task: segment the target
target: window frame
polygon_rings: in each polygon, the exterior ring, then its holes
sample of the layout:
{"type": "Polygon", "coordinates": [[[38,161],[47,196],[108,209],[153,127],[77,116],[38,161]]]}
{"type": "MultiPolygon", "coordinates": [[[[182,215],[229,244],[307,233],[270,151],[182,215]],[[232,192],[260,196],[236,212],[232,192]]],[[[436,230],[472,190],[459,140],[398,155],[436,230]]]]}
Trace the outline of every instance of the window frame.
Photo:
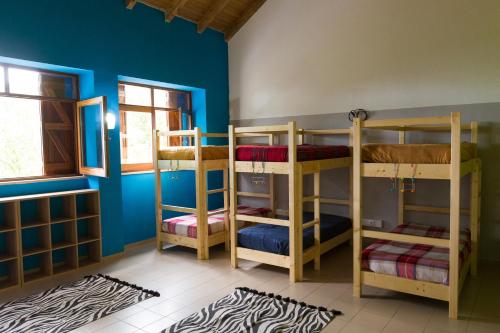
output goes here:
{"type": "Polygon", "coordinates": [[[40,118],[42,129],[40,134],[42,142],[42,150],[41,154],[43,166],[44,175],[22,177],[0,178],[0,185],[5,184],[19,182],[23,183],[24,182],[62,178],[69,178],[82,176],[78,169],[78,153],[77,136],[76,105],[80,98],[79,91],[79,75],[36,68],[34,67],[24,66],[0,62],[0,66],[4,69],[4,91],[0,93],[0,97],[37,100],[41,103],[44,102],[58,102],[71,103],[73,110],[74,153],[73,160],[75,167],[75,173],[53,174],[46,174],[46,165],[43,147],[44,136],[43,129],[44,124],[42,117],[40,118]],[[41,74],[45,74],[70,77],[72,80],[74,94],[74,98],[66,98],[14,93],[10,93],[9,76],[9,68],[33,71],[41,74]]]}
{"type": "MultiPolygon", "coordinates": [[[[120,89],[120,85],[126,85],[147,88],[150,90],[151,105],[149,106],[129,104],[119,102],[120,124],[120,152],[121,172],[124,174],[128,173],[149,172],[153,170],[153,162],[149,163],[122,163],[122,158],[123,154],[126,154],[126,144],[123,144],[123,140],[127,140],[121,136],[126,131],[126,124],[124,116],[126,112],[143,112],[151,114],[152,123],[152,127],[151,139],[154,140],[153,134],[156,129],[156,111],[179,112],[181,115],[179,116],[181,128],[182,129],[182,114],[187,114],[188,130],[193,129],[192,106],[192,93],[189,91],[162,87],[137,83],[133,83],[125,81],[118,81],[118,89],[120,89]],[[180,108],[155,107],[154,90],[161,90],[171,92],[180,92],[188,95],[188,110],[183,110],[180,108]]],[[[154,153],[152,150],[152,156],[154,153]]]]}

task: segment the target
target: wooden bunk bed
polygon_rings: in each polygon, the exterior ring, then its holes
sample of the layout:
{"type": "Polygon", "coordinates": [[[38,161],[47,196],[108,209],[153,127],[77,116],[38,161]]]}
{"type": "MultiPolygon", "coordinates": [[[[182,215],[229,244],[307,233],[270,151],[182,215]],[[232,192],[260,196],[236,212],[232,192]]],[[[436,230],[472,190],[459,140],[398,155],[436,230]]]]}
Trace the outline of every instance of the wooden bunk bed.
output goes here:
{"type": "Polygon", "coordinates": [[[353,248],[354,253],[353,278],[354,296],[361,297],[361,286],[366,285],[432,298],[449,302],[449,317],[456,319],[458,314],[458,304],[459,294],[469,270],[475,276],[477,268],[479,228],[481,163],[477,156],[476,148],[477,140],[477,123],[461,124],[460,113],[451,113],[451,116],[381,120],[366,120],[354,119],[353,132],[353,248]],[[398,198],[398,226],[391,232],[364,230],[362,226],[362,177],[380,177],[391,178],[399,181],[398,198]],[[406,205],[404,201],[404,178],[409,179],[427,179],[450,180],[450,207],[440,207],[416,205],[406,205]],[[450,229],[410,224],[405,224],[404,211],[413,211],[430,213],[449,214],[450,229]],[[445,145],[440,144],[410,145],[405,142],[405,134],[409,131],[442,132],[451,132],[451,144],[445,145]],[[364,145],[362,139],[363,129],[375,129],[399,132],[399,143],[395,145],[364,145]],[[460,178],[470,174],[470,208],[466,210],[460,208],[460,178]],[[460,230],[460,215],[468,214],[470,218],[470,232],[460,230]],[[470,131],[470,143],[461,143],[461,130],[470,131]],[[363,238],[378,240],[362,250],[363,238]]]}
{"type": "Polygon", "coordinates": [[[322,242],[321,221],[328,216],[320,214],[320,203],[338,204],[351,206],[351,200],[321,198],[320,193],[320,171],[338,168],[349,168],[353,165],[349,146],[324,146],[302,145],[305,136],[332,135],[351,135],[351,129],[315,130],[301,130],[296,128],[296,123],[292,121],[286,125],[247,127],[229,127],[230,213],[231,255],[231,263],[234,268],[238,268],[238,259],[246,259],[289,269],[291,282],[301,281],[303,277],[303,264],[313,260],[315,269],[319,269],[321,254],[352,238],[352,224],[350,218],[336,217],[339,226],[346,228],[336,230],[331,238],[322,242]],[[272,217],[262,217],[240,214],[236,211],[238,196],[251,196],[271,199],[272,217]],[[270,174],[270,193],[266,194],[238,192],[237,173],[270,174]],[[263,250],[264,246],[242,246],[243,236],[251,236],[249,232],[258,232],[259,227],[266,228],[260,232],[263,237],[274,237],[272,228],[279,229],[275,243],[280,240],[288,246],[282,253],[263,250]],[[276,216],[275,197],[275,175],[288,175],[289,199],[289,206],[286,219],[276,216]],[[237,145],[237,139],[250,137],[268,137],[268,146],[258,145],[237,145]],[[314,178],[314,195],[303,197],[303,176],[312,174],[314,178]],[[310,220],[304,222],[303,207],[304,202],[313,202],[314,210],[309,216],[310,220]],[[309,233],[311,246],[303,250],[303,233],[309,233]],[[246,221],[256,225],[240,230],[236,221],[246,221]],[[280,147],[279,135],[288,135],[288,145],[280,147]],[[324,151],[332,148],[343,148],[332,152],[324,151]],[[278,145],[274,146],[277,137],[278,145]]]}
{"type": "MultiPolygon", "coordinates": [[[[228,213],[229,209],[228,194],[228,169],[227,146],[202,146],[202,138],[216,138],[227,137],[227,133],[202,133],[199,127],[192,130],[168,131],[154,131],[154,158],[156,198],[157,249],[162,251],[164,242],[171,244],[184,246],[196,249],[198,259],[209,259],[209,247],[219,244],[224,243],[229,247],[228,231],[229,227],[228,213]],[[163,204],[162,199],[162,190],[161,171],[179,171],[181,170],[191,170],[195,172],[196,192],[196,208],[163,204]],[[163,220],[163,210],[187,214],[186,217],[193,217],[196,223],[194,231],[189,231],[179,234],[164,231],[164,225],[171,219],[163,220]],[[207,190],[207,171],[223,170],[223,187],[219,189],[207,190]],[[161,137],[166,139],[187,137],[190,144],[194,142],[194,146],[176,146],[160,149],[161,137]],[[223,193],[224,199],[224,205],[220,210],[209,211],[207,205],[208,196],[216,193],[223,193]],[[222,213],[224,227],[220,231],[209,234],[209,219],[214,216],[220,218],[222,213]]],[[[185,230],[190,228],[182,228],[185,230]]]]}

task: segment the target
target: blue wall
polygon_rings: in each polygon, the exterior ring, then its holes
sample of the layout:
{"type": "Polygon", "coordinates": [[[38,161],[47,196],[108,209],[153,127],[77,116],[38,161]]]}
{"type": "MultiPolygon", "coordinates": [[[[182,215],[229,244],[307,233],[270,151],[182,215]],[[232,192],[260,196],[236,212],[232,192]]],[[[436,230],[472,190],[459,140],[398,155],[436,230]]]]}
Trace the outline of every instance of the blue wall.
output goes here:
{"type": "MultiPolygon", "coordinates": [[[[108,98],[108,111],[115,113],[118,120],[118,80],[130,77],[193,88],[193,107],[196,111],[196,125],[200,125],[204,131],[226,131],[228,122],[228,86],[227,47],[222,34],[211,30],[198,35],[195,24],[177,18],[170,24],[165,23],[163,13],[139,4],[132,10],[125,9],[123,0],[66,0],[10,0],[2,1],[0,13],[0,56],[36,62],[35,66],[42,68],[63,69],[49,64],[67,67],[66,71],[81,74],[80,93],[82,99],[105,94],[108,98]]],[[[108,255],[122,251],[125,244],[154,236],[154,197],[153,176],[149,174],[121,176],[120,164],[119,123],[110,133],[110,177],[106,179],[89,178],[88,182],[83,180],[60,181],[21,185],[0,185],[0,197],[4,196],[91,187],[101,190],[103,242],[103,254],[108,255]]],[[[194,206],[194,196],[187,189],[193,175],[183,175],[177,182],[175,199],[188,205],[194,206]]],[[[171,195],[166,186],[167,198],[171,195]]],[[[210,184],[220,181],[211,179],[210,184]]],[[[12,61],[4,58],[0,61],[12,61]]]]}

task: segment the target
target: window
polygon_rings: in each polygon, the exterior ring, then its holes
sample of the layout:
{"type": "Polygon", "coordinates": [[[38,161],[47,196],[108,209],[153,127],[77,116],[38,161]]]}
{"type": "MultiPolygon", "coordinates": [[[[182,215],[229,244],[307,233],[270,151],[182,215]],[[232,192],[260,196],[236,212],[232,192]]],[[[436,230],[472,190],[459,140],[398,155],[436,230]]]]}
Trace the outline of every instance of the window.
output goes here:
{"type": "Polygon", "coordinates": [[[0,64],[0,181],[16,179],[51,176],[64,176],[78,174],[75,150],[75,108],[77,100],[77,77],[70,75],[52,72],[40,71],[14,66],[0,64]]]}
{"type": "MultiPolygon", "coordinates": [[[[164,130],[172,130],[191,129],[191,92],[125,83],[119,83],[121,153],[122,172],[128,172],[152,170],[153,154],[153,129],[164,130]]],[[[160,148],[168,146],[178,146],[187,143],[178,138],[162,138],[160,148]]]]}

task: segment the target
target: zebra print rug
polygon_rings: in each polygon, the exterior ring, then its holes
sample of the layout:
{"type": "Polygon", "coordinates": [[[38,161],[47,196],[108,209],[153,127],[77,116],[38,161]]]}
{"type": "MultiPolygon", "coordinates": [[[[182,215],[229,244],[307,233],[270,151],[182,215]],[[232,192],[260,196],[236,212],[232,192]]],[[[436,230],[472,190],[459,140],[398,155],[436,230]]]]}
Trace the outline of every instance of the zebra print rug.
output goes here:
{"type": "Polygon", "coordinates": [[[284,298],[278,295],[268,294],[245,288],[237,288],[232,294],[228,295],[196,313],[182,320],[160,333],[188,332],[199,333],[226,332],[251,333],[271,332],[292,333],[313,333],[320,332],[337,315],[341,315],[340,311],[307,305],[288,298],[284,298]]]}
{"type": "Polygon", "coordinates": [[[86,277],[79,281],[59,286],[41,293],[0,305],[0,332],[19,333],[56,333],[68,332],[96,320],[152,297],[160,294],[104,275],[100,274],[86,277]]]}

